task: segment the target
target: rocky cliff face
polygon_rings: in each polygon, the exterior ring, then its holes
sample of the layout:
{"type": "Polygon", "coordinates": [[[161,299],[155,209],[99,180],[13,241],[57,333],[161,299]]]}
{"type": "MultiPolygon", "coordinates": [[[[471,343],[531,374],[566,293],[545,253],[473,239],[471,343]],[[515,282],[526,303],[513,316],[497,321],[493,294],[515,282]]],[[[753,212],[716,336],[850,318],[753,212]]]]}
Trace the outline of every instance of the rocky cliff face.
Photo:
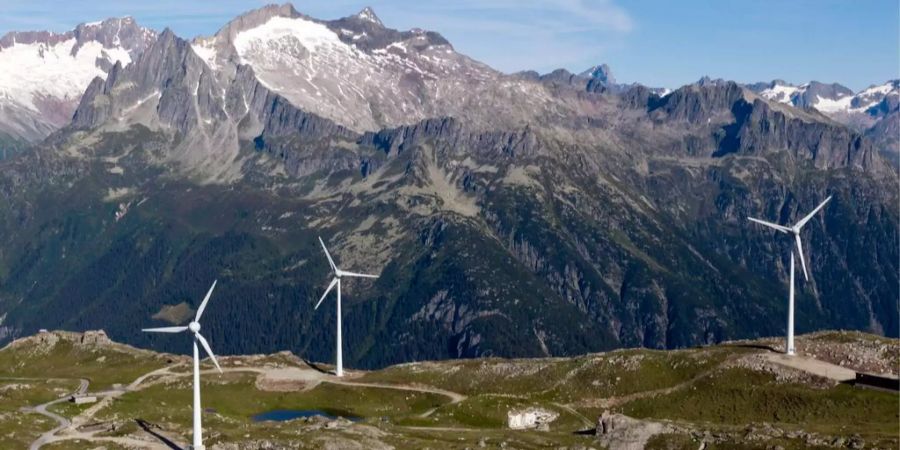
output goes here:
{"type": "Polygon", "coordinates": [[[625,93],[622,98],[631,106],[642,108],[646,106],[650,116],[657,123],[668,126],[685,122],[693,126],[708,128],[711,132],[706,139],[692,141],[688,146],[689,154],[719,157],[733,153],[758,156],[766,153],[787,151],[797,161],[809,160],[816,167],[826,169],[852,167],[886,176],[889,172],[873,144],[859,133],[831,121],[814,111],[806,111],[789,108],[763,100],[734,82],[724,82],[693,85],[679,89],[661,99],[644,89],[637,88],[625,93]]]}
{"type": "Polygon", "coordinates": [[[302,16],[289,6],[263,8],[234,20],[212,38],[187,42],[166,30],[130,64],[118,64],[90,84],[69,126],[26,155],[0,163],[0,307],[8,339],[39,328],[105,328],[113,338],[150,345],[137,330],[164,308],[195,297],[216,277],[223,286],[208,322],[209,336],[224,353],[271,351],[271,345],[325,360],[332,352],[334,314],[311,310],[328,272],[315,238],[325,238],[344,267],[381,273],[378,281],[347,283],[345,329],[348,363],[372,367],[401,361],[485,355],[562,355],[623,346],[678,347],[783,332],[789,242],[746,223],[747,215],[791,223],[828,195],[835,198],[804,232],[812,281],[798,283],[798,331],[841,326],[897,335],[898,237],[896,174],[867,138],[817,112],[770,101],[731,81],[705,80],[664,95],[642,86],[625,87],[582,76],[568,74],[502,76],[457,54],[438,36],[421,31],[386,30],[371,10],[329,23],[302,16]],[[410,65],[439,50],[448,58],[433,70],[450,70],[458,62],[465,88],[450,93],[410,65]],[[386,71],[368,84],[310,70],[341,51],[341,64],[386,71]],[[297,84],[271,78],[284,72],[285,63],[314,78],[305,95],[297,84]],[[241,39],[260,51],[281,50],[258,60],[239,50],[241,39]],[[310,100],[316,89],[326,100],[345,92],[340,101],[310,100]],[[244,334],[229,333],[238,317],[244,334]]]}
{"type": "Polygon", "coordinates": [[[494,105],[502,104],[527,116],[546,113],[549,103],[539,88],[504,75],[459,53],[439,34],[419,29],[400,31],[385,27],[370,9],[333,21],[322,21],[300,14],[290,5],[265,7],[238,17],[213,36],[194,40],[192,47],[216,73],[220,82],[227,85],[240,64],[250,66],[258,80],[272,92],[288,100],[291,104],[356,132],[376,131],[382,128],[411,124],[430,117],[459,116],[480,124],[494,124],[508,115],[497,117],[486,103],[494,105]]]}
{"type": "Polygon", "coordinates": [[[876,147],[890,159],[894,161],[900,160],[900,149],[896,142],[896,133],[891,135],[890,130],[897,127],[897,117],[887,117],[892,113],[897,111],[900,103],[900,80],[890,80],[884,84],[871,86],[856,93],[845,87],[835,83],[830,85],[814,82],[798,86],[793,86],[781,80],[776,80],[770,83],[759,83],[748,85],[750,89],[767,99],[796,106],[802,108],[814,109],[847,126],[870,136],[876,147]]]}
{"type": "Polygon", "coordinates": [[[94,77],[104,77],[117,61],[126,66],[145,50],[156,38],[156,32],[139,26],[131,17],[125,17],[78,25],[74,30],[63,33],[39,32],[11,32],[0,37],[0,125],[0,133],[20,142],[34,143],[44,138],[52,132],[68,124],[83,92],[94,77]]]}

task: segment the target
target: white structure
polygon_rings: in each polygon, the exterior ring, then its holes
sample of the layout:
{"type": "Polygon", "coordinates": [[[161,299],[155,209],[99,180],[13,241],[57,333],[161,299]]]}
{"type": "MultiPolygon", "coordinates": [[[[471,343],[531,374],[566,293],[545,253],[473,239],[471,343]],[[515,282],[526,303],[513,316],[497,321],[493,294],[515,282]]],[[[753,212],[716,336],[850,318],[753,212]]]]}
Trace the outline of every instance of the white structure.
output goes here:
{"type": "Polygon", "coordinates": [[[508,412],[508,428],[516,430],[537,428],[548,424],[558,418],[559,414],[553,411],[535,407],[520,410],[512,410],[508,412]]]}
{"type": "Polygon", "coordinates": [[[334,287],[337,286],[337,302],[336,309],[337,313],[336,354],[336,376],[343,377],[342,350],[341,299],[341,278],[345,276],[349,277],[378,278],[377,276],[351,272],[341,270],[336,266],[323,241],[320,236],[320,242],[335,276],[331,282],[323,295],[315,306],[315,310],[319,307],[325,298],[334,287]]]}
{"type": "Polygon", "coordinates": [[[143,329],[144,332],[172,333],[178,333],[190,330],[193,335],[193,439],[192,450],[204,450],[205,448],[202,443],[201,411],[200,392],[200,359],[198,343],[203,347],[220,373],[223,373],[207,341],[199,332],[201,328],[199,321],[204,311],[217,282],[215,280],[199,307],[194,320],[187,326],[166,327],[143,329]]]}
{"type": "MultiPolygon", "coordinates": [[[[748,218],[749,220],[774,229],[785,234],[793,234],[797,247],[797,253],[799,256],[805,279],[809,280],[800,234],[802,227],[820,210],[833,198],[829,196],[817,207],[810,213],[791,227],[787,227],[753,218],[748,218]]],[[[794,342],[794,308],[795,286],[794,276],[795,268],[795,259],[794,252],[792,249],[790,264],[790,280],[786,348],[787,355],[794,355],[795,351],[794,342]]]]}
{"type": "Polygon", "coordinates": [[[70,402],[71,402],[77,405],[96,403],[97,401],[97,396],[92,396],[74,395],[70,398],[70,402]]]}

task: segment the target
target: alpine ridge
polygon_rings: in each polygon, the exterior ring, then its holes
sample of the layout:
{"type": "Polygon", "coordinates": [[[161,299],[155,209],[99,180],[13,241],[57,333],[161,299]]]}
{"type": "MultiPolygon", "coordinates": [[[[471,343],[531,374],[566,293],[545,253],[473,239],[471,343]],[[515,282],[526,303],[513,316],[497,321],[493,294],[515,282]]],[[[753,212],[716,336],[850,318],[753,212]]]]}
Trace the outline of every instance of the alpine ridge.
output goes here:
{"type": "Polygon", "coordinates": [[[747,87],[767,99],[793,105],[802,108],[813,108],[831,118],[865,134],[873,141],[878,148],[896,164],[900,163],[900,149],[898,141],[897,124],[900,119],[900,80],[891,80],[879,85],[873,85],[856,93],[837,83],[828,85],[814,81],[796,87],[781,80],[775,80],[770,83],[755,83],[747,87]]]}
{"type": "Polygon", "coordinates": [[[11,32],[0,37],[0,143],[3,139],[25,143],[35,143],[56,130],[68,124],[81,96],[93,78],[102,77],[118,62],[126,66],[156,39],[156,32],[139,26],[131,16],[78,25],[74,30],[63,33],[41,32],[11,32]]]}

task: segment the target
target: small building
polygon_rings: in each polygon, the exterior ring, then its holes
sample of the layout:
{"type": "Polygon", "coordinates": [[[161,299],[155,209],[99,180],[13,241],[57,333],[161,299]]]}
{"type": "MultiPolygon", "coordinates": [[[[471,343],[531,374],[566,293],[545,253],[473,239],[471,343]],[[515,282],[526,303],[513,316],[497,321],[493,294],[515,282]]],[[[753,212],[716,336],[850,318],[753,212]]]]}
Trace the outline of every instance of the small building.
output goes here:
{"type": "Polygon", "coordinates": [[[89,404],[97,402],[97,396],[92,396],[74,395],[70,397],[69,401],[77,405],[89,404]]]}
{"type": "Polygon", "coordinates": [[[548,410],[541,408],[533,407],[519,410],[512,410],[508,412],[508,427],[515,430],[545,428],[552,422],[557,419],[559,415],[557,412],[548,410]]]}

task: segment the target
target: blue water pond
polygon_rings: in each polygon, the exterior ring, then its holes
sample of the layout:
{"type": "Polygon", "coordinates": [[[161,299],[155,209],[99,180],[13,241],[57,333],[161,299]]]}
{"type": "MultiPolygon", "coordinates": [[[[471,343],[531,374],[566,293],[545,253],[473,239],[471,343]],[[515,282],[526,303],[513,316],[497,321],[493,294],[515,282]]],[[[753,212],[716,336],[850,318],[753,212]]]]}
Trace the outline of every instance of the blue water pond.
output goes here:
{"type": "Polygon", "coordinates": [[[303,418],[319,416],[329,419],[334,419],[342,417],[352,421],[359,421],[361,418],[343,414],[333,414],[326,411],[314,409],[298,410],[280,409],[278,410],[272,410],[255,415],[251,418],[256,422],[269,421],[287,421],[299,418],[303,418]]]}

